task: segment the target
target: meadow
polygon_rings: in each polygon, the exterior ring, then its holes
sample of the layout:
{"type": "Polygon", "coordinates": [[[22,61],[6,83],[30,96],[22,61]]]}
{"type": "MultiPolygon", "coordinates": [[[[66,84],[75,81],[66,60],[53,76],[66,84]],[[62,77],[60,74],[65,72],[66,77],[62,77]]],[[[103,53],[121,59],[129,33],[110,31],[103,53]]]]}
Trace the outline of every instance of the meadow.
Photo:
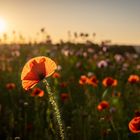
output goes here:
{"type": "Polygon", "coordinates": [[[23,67],[27,61],[34,57],[41,56],[45,56],[51,58],[57,65],[57,69],[54,74],[47,78],[46,78],[49,83],[56,100],[59,107],[64,128],[65,140],[140,140],[140,135],[137,133],[132,133],[129,129],[128,125],[132,118],[140,116],[140,56],[132,46],[126,46],[108,45],[107,43],[97,44],[90,42],[81,43],[63,42],[57,44],[53,44],[48,42],[49,43],[31,44],[21,44],[1,45],[0,48],[0,140],[55,140],[60,139],[59,136],[58,127],[55,116],[48,100],[48,95],[45,86],[40,82],[32,89],[26,91],[23,89],[21,81],[21,74],[23,67]]]}

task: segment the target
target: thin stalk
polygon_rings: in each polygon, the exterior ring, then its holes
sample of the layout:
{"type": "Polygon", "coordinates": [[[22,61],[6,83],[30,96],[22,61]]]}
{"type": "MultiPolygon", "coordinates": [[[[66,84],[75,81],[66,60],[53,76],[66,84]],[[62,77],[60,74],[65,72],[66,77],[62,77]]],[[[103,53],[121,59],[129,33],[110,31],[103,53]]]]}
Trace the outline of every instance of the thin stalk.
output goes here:
{"type": "Polygon", "coordinates": [[[54,95],[51,91],[51,89],[49,85],[49,84],[45,78],[43,81],[43,84],[44,82],[48,93],[49,101],[51,103],[53,110],[54,108],[54,112],[59,128],[59,132],[61,140],[62,140],[66,139],[64,137],[64,132],[61,118],[60,112],[57,104],[55,100],[54,95]]]}

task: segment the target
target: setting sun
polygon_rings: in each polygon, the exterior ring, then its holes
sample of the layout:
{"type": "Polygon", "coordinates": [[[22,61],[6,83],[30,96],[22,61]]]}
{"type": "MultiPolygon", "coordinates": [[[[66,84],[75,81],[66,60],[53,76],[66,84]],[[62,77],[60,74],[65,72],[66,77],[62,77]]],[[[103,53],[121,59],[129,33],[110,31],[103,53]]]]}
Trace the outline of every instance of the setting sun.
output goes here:
{"type": "Polygon", "coordinates": [[[4,19],[0,18],[0,33],[4,32],[6,28],[6,24],[4,19]]]}

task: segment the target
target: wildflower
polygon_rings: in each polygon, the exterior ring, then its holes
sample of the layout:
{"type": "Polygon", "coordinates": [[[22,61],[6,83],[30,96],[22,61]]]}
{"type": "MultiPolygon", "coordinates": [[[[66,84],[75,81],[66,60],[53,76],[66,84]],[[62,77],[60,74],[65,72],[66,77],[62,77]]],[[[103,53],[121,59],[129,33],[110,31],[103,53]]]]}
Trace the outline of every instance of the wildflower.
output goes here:
{"type": "Polygon", "coordinates": [[[111,77],[105,77],[107,78],[103,79],[102,83],[105,87],[116,86],[117,86],[117,82],[118,83],[116,79],[114,79],[111,77]]]}
{"type": "Polygon", "coordinates": [[[97,109],[99,111],[101,111],[107,108],[109,108],[109,103],[106,101],[102,101],[98,104],[97,109]]]}
{"type": "Polygon", "coordinates": [[[58,72],[54,72],[56,73],[53,73],[52,77],[55,78],[60,78],[61,77],[59,73],[58,72]]]}
{"type": "Polygon", "coordinates": [[[137,55],[136,53],[131,56],[135,59],[139,58],[138,53],[137,55]]]}
{"type": "Polygon", "coordinates": [[[57,68],[58,71],[61,71],[62,70],[62,66],[60,65],[58,65],[57,68]]]}
{"type": "Polygon", "coordinates": [[[98,68],[103,68],[108,66],[108,65],[107,61],[103,60],[99,61],[97,64],[98,68]]]}
{"type": "Polygon", "coordinates": [[[89,77],[93,76],[95,74],[92,72],[88,72],[87,75],[89,77]]]}
{"type": "Polygon", "coordinates": [[[24,106],[28,106],[30,104],[28,102],[24,102],[24,106]]]}
{"type": "Polygon", "coordinates": [[[140,79],[138,75],[130,75],[128,79],[128,82],[132,84],[137,83],[140,81],[140,79]]]}
{"type": "Polygon", "coordinates": [[[83,66],[81,62],[77,62],[76,64],[76,68],[78,68],[80,70],[84,69],[83,68],[83,66]]]}
{"type": "Polygon", "coordinates": [[[129,125],[128,125],[131,132],[134,133],[140,133],[140,117],[134,117],[129,123],[129,125]]]}
{"type": "Polygon", "coordinates": [[[62,54],[65,56],[69,56],[69,50],[61,50],[62,54]]]}
{"type": "Polygon", "coordinates": [[[127,71],[129,66],[129,64],[128,63],[124,63],[122,66],[122,70],[125,71],[127,71]]]}
{"type": "Polygon", "coordinates": [[[98,83],[98,81],[96,77],[97,76],[92,76],[88,79],[87,83],[90,85],[94,85],[92,86],[97,87],[98,83]]]}
{"type": "Polygon", "coordinates": [[[17,50],[13,51],[11,53],[12,56],[19,57],[20,56],[20,52],[17,50]]]}
{"type": "Polygon", "coordinates": [[[103,52],[107,52],[107,50],[108,50],[106,46],[105,45],[102,49],[103,52]]]}
{"type": "Polygon", "coordinates": [[[88,78],[87,76],[83,75],[80,77],[79,84],[83,85],[86,84],[87,84],[88,78]]]}
{"type": "Polygon", "coordinates": [[[120,63],[124,61],[124,60],[123,56],[119,54],[115,54],[114,58],[117,63],[120,63]]]}
{"type": "Polygon", "coordinates": [[[43,56],[41,56],[33,58],[27,62],[23,68],[21,76],[22,84],[23,88],[26,90],[27,90],[35,86],[35,85],[46,77],[48,77],[53,74],[57,67],[54,61],[47,57],[43,56]]]}
{"type": "Polygon", "coordinates": [[[14,140],[20,140],[22,139],[18,136],[19,137],[15,137],[14,140]]]}
{"type": "Polygon", "coordinates": [[[7,82],[6,87],[8,90],[12,90],[15,89],[16,85],[13,83],[8,83],[7,82]]]}
{"type": "Polygon", "coordinates": [[[44,95],[44,91],[39,88],[35,88],[31,94],[31,96],[36,96],[43,97],[44,95]]]}
{"type": "Polygon", "coordinates": [[[94,49],[92,48],[88,48],[87,51],[89,53],[94,53],[94,49]]]}
{"type": "Polygon", "coordinates": [[[85,59],[88,55],[87,52],[83,52],[83,56],[85,59]]]}
{"type": "Polygon", "coordinates": [[[61,95],[60,96],[62,101],[64,102],[68,100],[69,99],[69,95],[66,93],[61,93],[61,95]]]}

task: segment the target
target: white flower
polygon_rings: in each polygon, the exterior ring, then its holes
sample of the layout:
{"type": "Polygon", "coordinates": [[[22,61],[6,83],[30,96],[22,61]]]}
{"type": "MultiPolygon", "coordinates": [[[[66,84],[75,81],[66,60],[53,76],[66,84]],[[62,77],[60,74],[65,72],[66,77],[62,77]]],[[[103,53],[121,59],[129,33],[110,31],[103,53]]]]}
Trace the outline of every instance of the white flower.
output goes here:
{"type": "Polygon", "coordinates": [[[103,68],[108,66],[108,64],[106,60],[102,60],[97,63],[98,68],[103,68]]]}
{"type": "Polygon", "coordinates": [[[117,60],[115,61],[119,63],[124,61],[124,60],[123,56],[119,54],[115,54],[114,59],[117,60]]]}

